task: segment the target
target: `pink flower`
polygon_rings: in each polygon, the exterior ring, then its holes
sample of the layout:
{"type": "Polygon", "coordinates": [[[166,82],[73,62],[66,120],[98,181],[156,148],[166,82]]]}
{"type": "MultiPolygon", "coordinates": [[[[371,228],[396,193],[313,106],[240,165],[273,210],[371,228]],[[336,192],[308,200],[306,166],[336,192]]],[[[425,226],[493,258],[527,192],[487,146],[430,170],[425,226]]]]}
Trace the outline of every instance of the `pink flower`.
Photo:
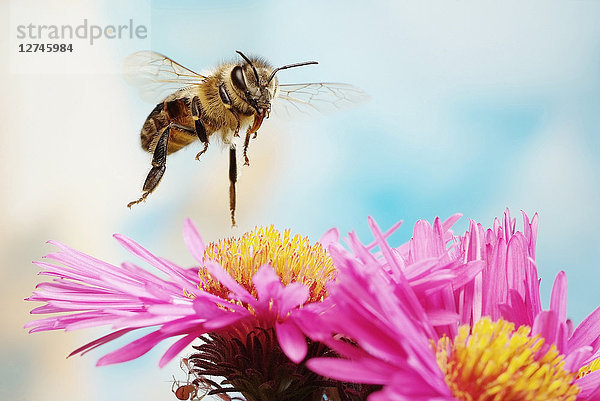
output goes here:
{"type": "MultiPolygon", "coordinates": [[[[189,219],[184,224],[184,239],[189,250],[201,266],[187,269],[154,255],[132,240],[122,235],[115,235],[115,239],[129,251],[163,273],[164,279],[129,262],[115,266],[53,241],[60,251],[46,256],[57,263],[35,262],[43,269],[42,274],[54,277],[53,281],[39,284],[29,300],[47,303],[32,310],[32,314],[60,313],[60,315],[33,321],[26,325],[32,332],[63,329],[68,331],[82,328],[111,325],[112,332],[75,350],[71,354],[84,353],[138,329],[151,327],[155,330],[100,358],[97,365],[105,365],[132,360],[146,353],[163,340],[177,338],[159,361],[161,367],[181,353],[184,348],[199,337],[212,346],[189,358],[190,369],[201,371],[200,364],[208,374],[227,377],[234,387],[224,389],[215,384],[213,388],[218,392],[237,391],[248,394],[257,389],[244,387],[242,381],[235,387],[235,363],[228,361],[227,370],[218,362],[205,356],[221,350],[225,356],[241,344],[248,347],[248,360],[266,370],[255,369],[258,380],[271,381],[272,363],[278,368],[281,380],[288,380],[289,392],[296,376],[319,378],[304,368],[290,362],[281,349],[293,357],[319,354],[289,318],[292,311],[305,304],[320,302],[327,294],[324,284],[333,277],[334,271],[330,258],[320,244],[310,245],[307,238],[293,236],[287,231],[282,235],[271,227],[245,234],[239,239],[233,238],[206,245],[189,219]],[[256,361],[260,356],[250,349],[257,341],[262,342],[267,359],[256,361]]],[[[300,391],[315,391],[321,384],[304,383],[300,391]]],[[[332,230],[322,239],[326,242],[337,236],[332,230]]],[[[275,388],[274,400],[279,396],[275,388]]]]}
{"type": "Polygon", "coordinates": [[[534,316],[542,310],[539,292],[539,281],[535,261],[535,246],[537,234],[538,215],[534,215],[530,222],[527,215],[523,212],[523,232],[516,231],[516,222],[507,210],[502,221],[495,219],[492,228],[485,230],[482,225],[470,220],[470,228],[464,235],[458,238],[461,250],[467,260],[483,260],[486,264],[482,274],[464,294],[467,300],[464,307],[461,322],[468,323],[476,321],[482,316],[489,316],[495,320],[501,317],[508,318],[507,314],[511,314],[513,323],[532,325],[534,316]]]}
{"type": "Polygon", "coordinates": [[[593,399],[596,395],[600,398],[600,372],[587,365],[591,364],[595,367],[600,356],[600,307],[594,311],[574,330],[572,323],[567,317],[567,275],[561,270],[555,279],[548,310],[542,310],[539,291],[540,280],[535,264],[535,245],[537,233],[537,213],[530,222],[527,215],[523,213],[523,233],[515,230],[516,223],[507,209],[502,223],[496,219],[492,228],[484,231],[481,225],[471,222],[469,230],[462,239],[464,251],[472,257],[485,260],[486,266],[482,273],[481,304],[474,303],[472,309],[473,321],[477,321],[479,309],[482,316],[489,316],[495,320],[500,318],[512,322],[517,326],[525,325],[531,327],[531,336],[539,336],[545,339],[544,351],[553,345],[564,357],[565,369],[572,372],[579,372],[575,383],[581,390],[578,399],[593,399]]]}
{"type": "Polygon", "coordinates": [[[600,400],[600,308],[595,311],[574,330],[566,317],[566,278],[563,272],[558,275],[552,293],[550,309],[543,311],[539,299],[539,280],[534,262],[537,215],[530,221],[524,213],[525,232],[517,232],[507,211],[503,225],[498,221],[487,231],[473,221],[465,236],[451,236],[448,231],[454,217],[442,224],[438,218],[433,225],[422,221],[416,224],[413,237],[407,244],[395,249],[389,246],[374,223],[370,222],[380,254],[370,252],[372,246],[363,246],[354,235],[350,234],[351,253],[332,245],[330,252],[338,270],[338,275],[326,301],[328,309],[307,308],[295,312],[295,321],[311,339],[326,343],[339,357],[315,358],[308,361],[308,367],[320,374],[337,380],[383,386],[382,390],[371,394],[369,400],[600,400]],[[420,271],[422,281],[414,280],[414,271],[420,271]],[[437,257],[437,265],[429,260],[437,257]]]}

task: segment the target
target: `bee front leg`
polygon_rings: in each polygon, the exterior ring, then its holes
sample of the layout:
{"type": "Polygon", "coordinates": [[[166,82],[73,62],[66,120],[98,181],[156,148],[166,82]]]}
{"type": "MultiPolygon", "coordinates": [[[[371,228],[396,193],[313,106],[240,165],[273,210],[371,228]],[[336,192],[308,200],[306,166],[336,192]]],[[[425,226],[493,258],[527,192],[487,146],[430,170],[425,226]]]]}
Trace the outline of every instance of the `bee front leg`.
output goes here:
{"type": "Polygon", "coordinates": [[[200,140],[204,144],[204,148],[196,156],[196,160],[199,160],[200,156],[206,152],[208,148],[208,139],[205,126],[201,119],[200,106],[200,102],[198,97],[194,97],[192,100],[192,114],[194,121],[196,134],[200,140]]]}
{"type": "Polygon", "coordinates": [[[239,133],[241,125],[241,122],[239,117],[236,113],[232,112],[232,113],[236,119],[237,123],[236,129],[235,129],[234,133],[234,137],[239,137],[239,133]]]}
{"type": "Polygon", "coordinates": [[[152,193],[159,183],[166,169],[166,162],[168,141],[171,125],[169,125],[163,132],[157,143],[153,154],[152,167],[144,183],[143,190],[143,195],[138,200],[128,203],[127,207],[131,208],[135,204],[137,204],[145,200],[150,193],[152,193]]]}
{"type": "Polygon", "coordinates": [[[237,126],[234,132],[234,137],[239,137],[239,132],[241,124],[240,119],[237,113],[232,110],[232,102],[224,83],[219,86],[219,94],[225,108],[229,110],[233,115],[236,119],[237,123],[237,126]]]}
{"type": "Polygon", "coordinates": [[[230,209],[231,215],[232,227],[236,226],[235,214],[236,204],[236,191],[237,171],[237,167],[236,150],[235,146],[231,146],[230,149],[229,172],[230,188],[230,209]]]}
{"type": "Polygon", "coordinates": [[[248,145],[249,147],[250,135],[250,130],[248,130],[245,137],[244,144],[243,152],[244,162],[245,160],[244,165],[249,166],[249,159],[247,155],[248,145]]]}
{"type": "MultiPolygon", "coordinates": [[[[250,137],[251,134],[249,129],[246,134],[244,143],[244,147],[243,154],[245,162],[244,165],[249,166],[249,159],[247,156],[247,150],[249,145],[250,137]]],[[[252,137],[252,139],[256,139],[257,137],[257,131],[255,131],[252,137]]]]}

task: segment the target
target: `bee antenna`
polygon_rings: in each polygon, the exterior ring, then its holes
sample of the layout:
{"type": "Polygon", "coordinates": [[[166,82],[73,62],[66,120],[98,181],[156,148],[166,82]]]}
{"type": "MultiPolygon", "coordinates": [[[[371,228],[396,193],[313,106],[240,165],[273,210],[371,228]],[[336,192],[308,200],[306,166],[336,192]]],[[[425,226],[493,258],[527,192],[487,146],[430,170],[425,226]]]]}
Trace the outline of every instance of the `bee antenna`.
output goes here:
{"type": "Polygon", "coordinates": [[[318,62],[316,61],[310,61],[306,62],[303,62],[286,65],[274,69],[269,78],[267,81],[267,85],[272,80],[277,72],[281,70],[307,65],[318,64],[318,62]]]}
{"type": "Polygon", "coordinates": [[[252,68],[253,71],[256,78],[257,83],[261,82],[260,81],[260,79],[258,73],[256,69],[252,63],[249,59],[249,58],[244,55],[241,51],[236,51],[252,68]]]}

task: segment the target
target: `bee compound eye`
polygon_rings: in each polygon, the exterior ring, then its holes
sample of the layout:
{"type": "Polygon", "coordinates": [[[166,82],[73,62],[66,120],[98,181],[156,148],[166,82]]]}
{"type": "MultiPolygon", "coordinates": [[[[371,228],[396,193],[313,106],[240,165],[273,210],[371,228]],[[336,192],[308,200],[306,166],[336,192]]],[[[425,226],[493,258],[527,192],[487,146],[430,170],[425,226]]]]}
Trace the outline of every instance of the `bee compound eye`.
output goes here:
{"type": "Polygon", "coordinates": [[[242,67],[238,66],[234,67],[231,73],[231,77],[233,85],[238,89],[244,93],[248,91],[248,90],[243,73],[242,67]]]}

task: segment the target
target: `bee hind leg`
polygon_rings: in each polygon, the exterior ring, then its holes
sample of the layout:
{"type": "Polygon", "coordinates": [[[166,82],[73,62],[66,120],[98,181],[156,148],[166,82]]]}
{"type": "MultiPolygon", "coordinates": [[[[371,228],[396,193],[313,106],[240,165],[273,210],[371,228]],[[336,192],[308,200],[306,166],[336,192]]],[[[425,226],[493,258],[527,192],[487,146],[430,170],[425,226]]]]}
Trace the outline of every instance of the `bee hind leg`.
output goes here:
{"type": "Polygon", "coordinates": [[[137,204],[145,200],[149,194],[153,192],[158,185],[166,169],[166,162],[168,141],[171,126],[169,125],[163,132],[157,143],[153,156],[152,163],[152,167],[146,178],[144,183],[142,196],[137,200],[128,203],[127,207],[130,208],[135,204],[137,204]]]}
{"type": "Polygon", "coordinates": [[[235,146],[231,146],[230,149],[229,174],[230,186],[230,209],[231,215],[232,227],[237,226],[235,218],[236,200],[236,191],[237,171],[237,167],[236,150],[235,146]]]}
{"type": "Polygon", "coordinates": [[[208,148],[208,139],[205,126],[201,119],[200,110],[200,102],[198,97],[194,97],[192,100],[192,114],[194,121],[196,134],[201,142],[203,143],[204,147],[196,156],[195,159],[199,160],[200,156],[206,152],[208,148]]]}

